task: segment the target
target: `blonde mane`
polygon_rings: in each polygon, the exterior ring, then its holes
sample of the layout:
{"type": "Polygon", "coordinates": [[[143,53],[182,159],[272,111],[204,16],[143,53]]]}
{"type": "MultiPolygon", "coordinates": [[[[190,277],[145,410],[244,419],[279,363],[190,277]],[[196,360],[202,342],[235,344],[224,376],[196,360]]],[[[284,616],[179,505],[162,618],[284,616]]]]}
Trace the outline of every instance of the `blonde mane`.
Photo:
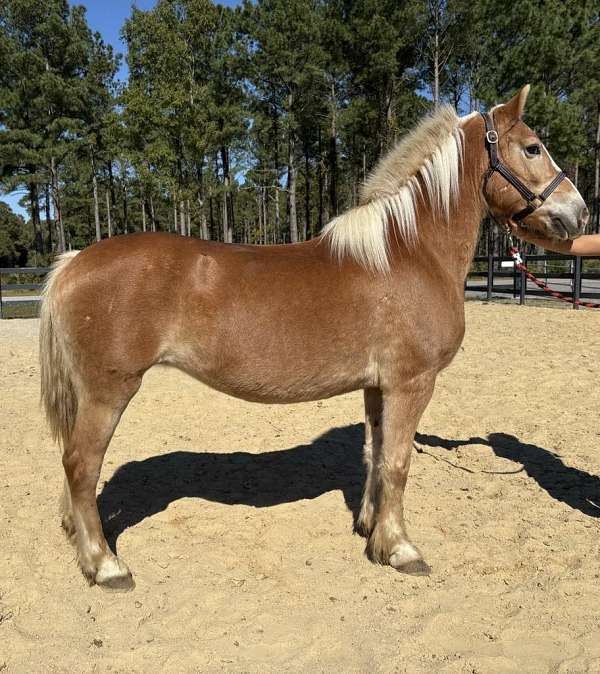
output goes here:
{"type": "Polygon", "coordinates": [[[379,161],[361,189],[360,204],[334,219],[323,228],[323,237],[329,244],[334,255],[340,259],[349,256],[367,268],[384,272],[389,269],[388,240],[388,223],[393,223],[399,237],[409,245],[414,245],[418,235],[416,216],[417,196],[421,196],[428,201],[434,214],[448,220],[451,206],[458,199],[459,181],[463,150],[463,137],[459,118],[451,106],[444,106],[423,120],[384,157],[379,161]]]}

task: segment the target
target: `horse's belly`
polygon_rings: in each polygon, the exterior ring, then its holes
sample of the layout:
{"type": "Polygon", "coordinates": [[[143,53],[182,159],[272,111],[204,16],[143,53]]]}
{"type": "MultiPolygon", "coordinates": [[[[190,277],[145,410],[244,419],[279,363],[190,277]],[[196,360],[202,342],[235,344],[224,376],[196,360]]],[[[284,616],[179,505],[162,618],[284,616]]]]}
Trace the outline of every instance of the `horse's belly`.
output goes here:
{"type": "Polygon", "coordinates": [[[340,362],[338,368],[322,367],[322,363],[313,361],[291,361],[283,366],[274,367],[266,361],[258,362],[250,360],[241,362],[237,359],[222,364],[202,362],[197,361],[175,362],[173,364],[212,388],[233,396],[252,402],[273,403],[292,403],[323,399],[369,386],[368,376],[365,369],[340,362]]]}

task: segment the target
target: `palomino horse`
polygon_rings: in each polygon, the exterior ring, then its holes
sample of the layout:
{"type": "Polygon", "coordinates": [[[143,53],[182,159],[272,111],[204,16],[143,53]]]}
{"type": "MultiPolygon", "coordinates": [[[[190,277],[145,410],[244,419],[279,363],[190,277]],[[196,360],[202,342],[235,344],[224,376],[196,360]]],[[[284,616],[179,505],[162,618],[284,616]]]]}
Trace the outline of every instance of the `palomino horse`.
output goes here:
{"type": "Polygon", "coordinates": [[[112,238],[60,259],[48,278],[42,310],[40,346],[43,403],[54,435],[62,444],[66,477],[62,524],[76,546],[81,569],[91,583],[118,590],[134,586],[128,566],[111,551],[105,539],[96,503],[96,488],[105,452],[123,411],[138,390],[145,372],[158,363],[179,368],[219,391],[251,401],[278,403],[310,401],[364,388],[366,431],[364,454],[367,476],[357,528],[366,538],[369,559],[414,574],[430,570],[405,532],[402,501],[416,428],[432,394],[437,374],[452,361],[464,336],[463,287],[486,208],[505,223],[520,212],[526,226],[553,237],[574,238],[588,219],[584,203],[576,188],[562,175],[535,134],[521,121],[528,86],[507,103],[494,108],[486,120],[478,113],[461,118],[445,106],[426,119],[378,164],[362,191],[361,204],[330,222],[318,238],[300,244],[260,247],[223,244],[158,233],[112,238]],[[530,203],[524,216],[525,196],[530,203]]]}

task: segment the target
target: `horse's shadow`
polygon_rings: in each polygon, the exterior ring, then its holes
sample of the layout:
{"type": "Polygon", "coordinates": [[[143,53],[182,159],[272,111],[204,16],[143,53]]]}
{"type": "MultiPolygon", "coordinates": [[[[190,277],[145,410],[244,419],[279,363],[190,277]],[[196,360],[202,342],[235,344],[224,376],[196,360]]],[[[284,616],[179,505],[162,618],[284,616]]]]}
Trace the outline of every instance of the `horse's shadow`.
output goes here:
{"type": "Polygon", "coordinates": [[[537,445],[524,443],[513,435],[502,433],[491,433],[487,439],[476,437],[464,440],[449,440],[430,435],[425,435],[417,433],[416,442],[424,445],[452,450],[472,444],[488,445],[496,455],[522,465],[524,471],[555,500],[563,502],[572,508],[592,517],[600,517],[600,478],[580,469],[566,465],[556,453],[537,445]]]}
{"type": "MultiPolygon", "coordinates": [[[[258,507],[265,507],[307,499],[313,499],[332,490],[340,490],[356,524],[364,476],[361,458],[364,430],[362,423],[330,430],[310,444],[284,450],[255,454],[240,452],[226,454],[180,451],[128,463],[119,468],[105,486],[97,499],[107,538],[113,549],[120,534],[128,528],[167,508],[170,503],[185,497],[201,498],[225,504],[240,504],[258,507]]],[[[417,444],[451,450],[471,444],[483,444],[492,448],[496,455],[514,461],[552,497],[589,516],[600,517],[600,478],[565,464],[557,455],[545,448],[521,442],[516,436],[494,432],[486,439],[450,440],[431,435],[416,434],[417,444]]]]}
{"type": "Polygon", "coordinates": [[[97,501],[108,542],[114,549],[119,535],[128,528],[167,508],[170,503],[184,497],[195,497],[230,505],[241,504],[260,508],[307,499],[313,499],[331,490],[341,490],[356,523],[364,478],[361,455],[364,435],[363,423],[330,430],[308,445],[300,445],[287,450],[258,453],[237,452],[226,454],[203,452],[178,451],[128,463],[119,468],[105,485],[97,501]]]}

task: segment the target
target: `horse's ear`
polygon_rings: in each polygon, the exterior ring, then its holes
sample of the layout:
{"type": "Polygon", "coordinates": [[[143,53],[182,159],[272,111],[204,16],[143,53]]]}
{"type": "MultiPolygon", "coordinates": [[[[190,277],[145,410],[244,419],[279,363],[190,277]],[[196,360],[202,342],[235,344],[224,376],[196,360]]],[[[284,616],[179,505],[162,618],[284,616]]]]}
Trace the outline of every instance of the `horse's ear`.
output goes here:
{"type": "Polygon", "coordinates": [[[527,98],[531,88],[529,83],[521,88],[519,92],[505,104],[499,106],[498,111],[505,120],[513,123],[522,119],[523,114],[527,98]]]}

